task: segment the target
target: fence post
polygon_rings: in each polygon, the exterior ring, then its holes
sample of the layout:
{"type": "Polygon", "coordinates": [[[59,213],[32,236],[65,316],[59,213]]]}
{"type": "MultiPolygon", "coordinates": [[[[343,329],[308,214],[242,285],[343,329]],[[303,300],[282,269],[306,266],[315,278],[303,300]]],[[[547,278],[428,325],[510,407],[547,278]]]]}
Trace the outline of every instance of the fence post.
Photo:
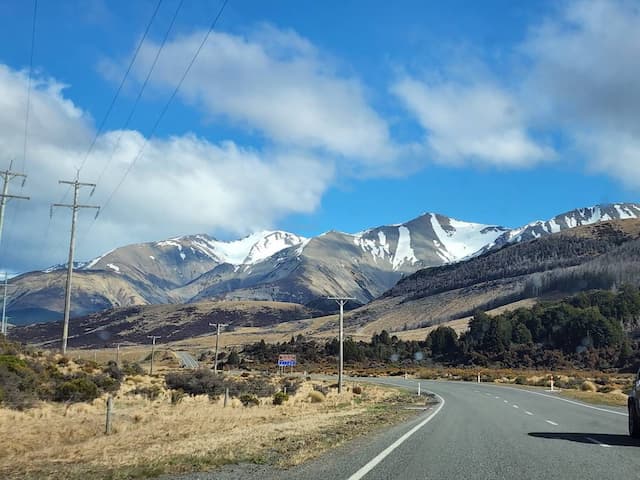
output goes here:
{"type": "Polygon", "coordinates": [[[105,434],[109,436],[112,432],[112,422],[113,402],[113,398],[110,394],[107,399],[106,410],[106,419],[105,434]]]}
{"type": "Polygon", "coordinates": [[[225,392],[224,399],[223,407],[227,407],[228,403],[229,393],[229,389],[227,388],[225,388],[225,392]]]}

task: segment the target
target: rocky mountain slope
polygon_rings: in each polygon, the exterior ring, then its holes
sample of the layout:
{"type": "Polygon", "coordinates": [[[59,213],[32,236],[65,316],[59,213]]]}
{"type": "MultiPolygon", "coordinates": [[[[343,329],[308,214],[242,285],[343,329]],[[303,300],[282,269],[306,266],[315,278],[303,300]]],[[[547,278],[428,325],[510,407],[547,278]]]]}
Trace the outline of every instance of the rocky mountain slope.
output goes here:
{"type": "Polygon", "coordinates": [[[640,285],[640,219],[611,221],[579,227],[521,243],[510,244],[462,262],[421,270],[403,279],[377,299],[347,314],[347,323],[354,332],[365,326],[368,331],[413,329],[469,316],[477,309],[488,310],[525,300],[551,296],[561,296],[591,289],[608,289],[627,283],[640,285]]]}
{"type": "MultiPolygon", "coordinates": [[[[83,265],[75,274],[72,295],[73,316],[80,316],[108,308],[147,304],[188,303],[215,300],[256,300],[316,304],[327,295],[345,295],[355,297],[360,304],[367,303],[395,285],[398,280],[426,267],[446,265],[512,244],[523,242],[575,227],[612,219],[640,218],[640,204],[614,204],[575,210],[546,221],[534,222],[517,229],[459,221],[439,214],[427,213],[402,224],[377,227],[354,234],[331,231],[310,239],[282,231],[260,232],[234,242],[222,242],[206,235],[195,235],[117,248],[83,265]]],[[[10,281],[15,287],[7,308],[14,324],[61,318],[65,272],[55,267],[44,272],[29,272],[10,281]]]]}
{"type": "MultiPolygon", "coordinates": [[[[640,219],[610,221],[571,229],[525,242],[514,243],[456,263],[423,269],[405,277],[389,290],[369,303],[346,314],[347,333],[358,339],[366,339],[383,329],[400,335],[424,332],[426,327],[451,320],[457,321],[471,315],[475,309],[487,310],[516,308],[541,298],[562,296],[589,289],[607,289],[626,283],[640,285],[640,219]]],[[[179,305],[153,305],[118,308],[76,319],[72,324],[72,346],[98,346],[120,341],[141,342],[149,334],[162,335],[168,342],[209,334],[208,321],[223,321],[232,325],[239,335],[236,341],[255,341],[280,335],[279,341],[298,334],[324,338],[334,336],[337,330],[337,316],[318,316],[322,313],[300,304],[271,302],[225,300],[220,302],[203,302],[179,305]]],[[[29,342],[58,342],[61,330],[60,321],[14,329],[10,335],[29,342]]]]}

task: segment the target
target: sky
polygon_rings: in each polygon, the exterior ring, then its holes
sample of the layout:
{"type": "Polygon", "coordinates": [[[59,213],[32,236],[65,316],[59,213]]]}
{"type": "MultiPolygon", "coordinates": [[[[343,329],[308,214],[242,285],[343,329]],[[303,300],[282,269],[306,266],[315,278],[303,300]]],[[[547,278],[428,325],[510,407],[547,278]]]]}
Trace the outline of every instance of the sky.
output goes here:
{"type": "Polygon", "coordinates": [[[0,252],[0,269],[21,272],[66,262],[71,210],[57,207],[50,218],[50,203],[69,203],[73,198],[59,179],[98,183],[94,193],[81,188],[80,203],[103,206],[96,220],[93,211],[79,211],[75,259],[85,261],[120,245],[204,232],[220,239],[238,238],[261,229],[282,229],[309,237],[332,229],[350,232],[409,220],[425,212],[436,212],[463,220],[514,227],[580,207],[612,202],[638,201],[640,183],[640,3],[629,1],[398,1],[270,1],[228,0],[211,34],[206,33],[223,4],[220,0],[38,1],[36,10],[32,0],[0,0],[0,167],[28,174],[25,186],[13,179],[9,193],[31,196],[31,200],[8,202],[0,252]]]}

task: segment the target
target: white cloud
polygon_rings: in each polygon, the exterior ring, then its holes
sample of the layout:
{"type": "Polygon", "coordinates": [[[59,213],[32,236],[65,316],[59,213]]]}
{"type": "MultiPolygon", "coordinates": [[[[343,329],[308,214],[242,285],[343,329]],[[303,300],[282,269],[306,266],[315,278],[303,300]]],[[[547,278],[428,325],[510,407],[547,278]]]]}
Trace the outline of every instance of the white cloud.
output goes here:
{"type": "MultiPolygon", "coordinates": [[[[187,101],[202,108],[211,116],[220,117],[253,131],[258,131],[273,143],[307,149],[320,149],[331,154],[342,156],[358,165],[374,166],[387,164],[397,159],[396,147],[391,142],[387,124],[368,104],[363,86],[357,78],[339,74],[333,61],[325,57],[309,42],[294,32],[265,26],[245,36],[216,32],[212,33],[179,92],[187,101]]],[[[152,78],[155,85],[167,88],[175,86],[187,63],[203,37],[203,31],[176,38],[166,44],[152,78]]],[[[140,77],[144,76],[158,48],[157,44],[147,40],[142,48],[136,70],[140,77]]]]}
{"type": "Polygon", "coordinates": [[[532,63],[532,70],[524,86],[529,98],[528,107],[539,119],[563,130],[582,154],[589,168],[617,178],[629,187],[640,188],[640,88],[640,7],[637,2],[613,1],[578,1],[567,4],[557,17],[548,20],[532,30],[522,49],[532,63]]]}
{"type": "Polygon", "coordinates": [[[536,143],[527,132],[525,120],[516,99],[503,90],[489,83],[479,83],[467,84],[450,82],[432,83],[420,81],[410,77],[404,77],[392,86],[392,92],[399,98],[427,132],[427,141],[434,154],[437,161],[448,164],[460,165],[472,161],[504,167],[524,167],[551,158],[554,154],[550,149],[536,143]]]}
{"type": "MultiPolygon", "coordinates": [[[[175,235],[203,232],[241,234],[272,225],[280,218],[290,213],[308,213],[315,209],[333,177],[334,163],[305,152],[259,151],[240,147],[232,142],[214,144],[191,135],[161,139],[153,139],[110,205],[99,218],[88,237],[85,232],[92,219],[88,212],[80,212],[77,259],[87,259],[115,246],[137,241],[160,239],[175,235]]],[[[51,80],[36,80],[32,95],[29,146],[26,167],[29,177],[24,192],[32,197],[31,202],[9,203],[8,210],[18,210],[13,222],[8,222],[2,244],[2,269],[21,270],[65,261],[70,218],[69,211],[57,211],[45,238],[50,203],[59,201],[65,189],[57,183],[57,179],[71,179],[83,159],[94,132],[86,115],[65,97],[62,86],[51,80]]],[[[16,119],[24,118],[26,76],[0,64],[0,148],[7,157],[22,158],[22,126],[16,119]]],[[[93,198],[89,199],[87,189],[82,192],[83,203],[103,204],[136,154],[144,139],[137,131],[123,132],[121,143],[93,198]]],[[[111,131],[101,136],[81,175],[83,181],[95,180],[105,165],[120,132],[111,131]]],[[[11,185],[15,192],[20,187],[17,182],[11,185]]]]}

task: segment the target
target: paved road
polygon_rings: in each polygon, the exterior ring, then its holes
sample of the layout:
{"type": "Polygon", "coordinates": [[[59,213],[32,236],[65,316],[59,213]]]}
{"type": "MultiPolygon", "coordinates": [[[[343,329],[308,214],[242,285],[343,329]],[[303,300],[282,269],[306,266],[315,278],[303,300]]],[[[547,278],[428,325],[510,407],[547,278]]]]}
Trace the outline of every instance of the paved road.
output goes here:
{"type": "Polygon", "coordinates": [[[183,351],[177,351],[175,352],[178,357],[181,366],[191,369],[196,369],[199,367],[199,363],[196,360],[190,353],[183,351]]]}
{"type": "MultiPolygon", "coordinates": [[[[323,478],[376,480],[381,479],[563,479],[640,479],[640,443],[627,437],[627,416],[623,409],[612,407],[596,407],[559,399],[554,395],[489,385],[457,382],[421,381],[422,388],[438,394],[441,404],[408,424],[392,429],[373,438],[357,441],[306,465],[278,474],[278,478],[306,479],[323,478]]],[[[417,381],[400,379],[388,379],[379,381],[416,388],[417,381]]]]}

